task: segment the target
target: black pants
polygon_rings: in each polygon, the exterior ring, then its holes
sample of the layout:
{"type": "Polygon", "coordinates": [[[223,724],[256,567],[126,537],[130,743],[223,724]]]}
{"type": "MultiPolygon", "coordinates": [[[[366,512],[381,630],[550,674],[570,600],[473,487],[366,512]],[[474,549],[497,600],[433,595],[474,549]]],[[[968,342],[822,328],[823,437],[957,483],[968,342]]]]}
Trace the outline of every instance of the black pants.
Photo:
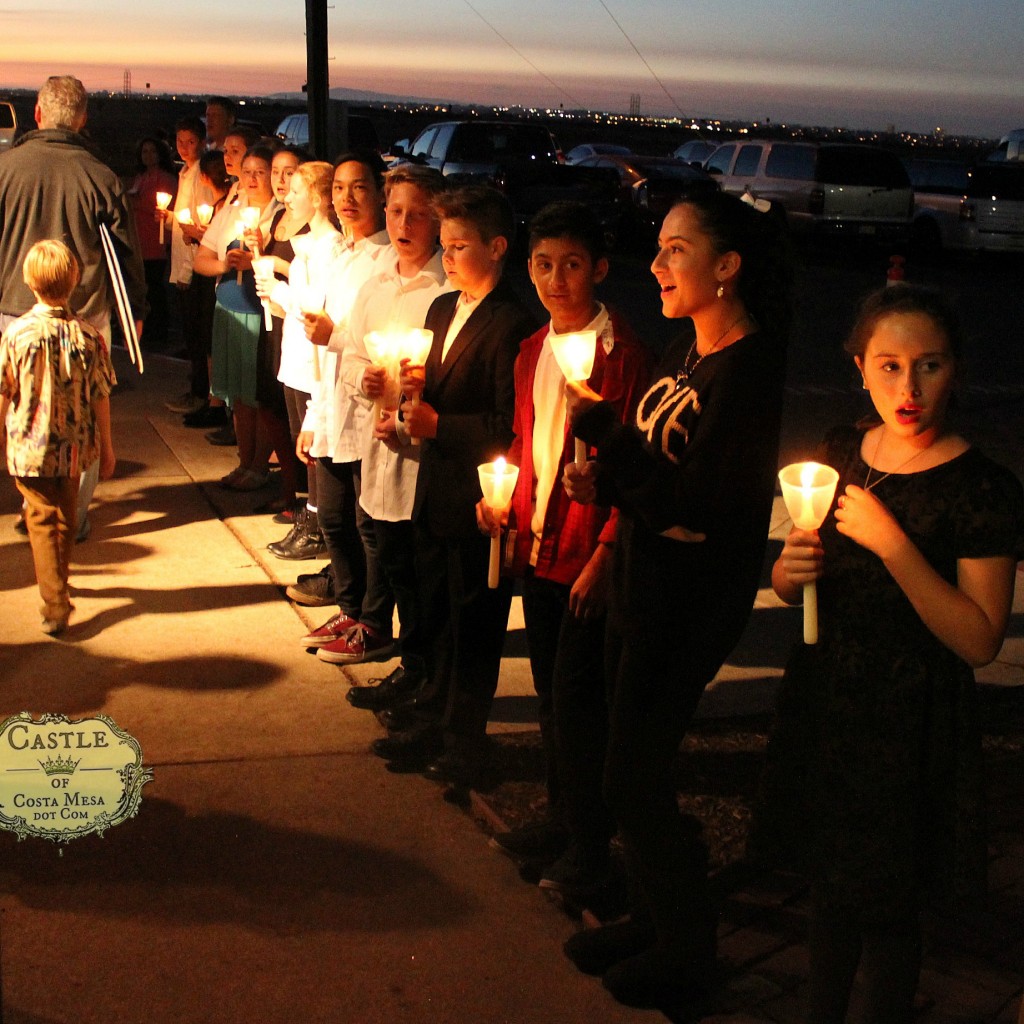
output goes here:
{"type": "Polygon", "coordinates": [[[358,463],[336,463],[324,456],[317,461],[316,470],[319,488],[318,519],[327,547],[332,569],[335,599],[342,611],[359,620],[367,588],[367,570],[366,557],[356,520],[357,495],[353,472],[358,463]]]}
{"type": "Polygon", "coordinates": [[[569,609],[570,586],[530,575],[523,582],[523,607],[531,669],[539,700],[538,716],[547,762],[548,801],[553,814],[566,824],[585,859],[599,860],[606,857],[614,826],[601,791],[608,734],[608,713],[604,667],[605,617],[585,621],[576,617],[569,609]]]}
{"type": "Polygon", "coordinates": [[[733,643],[730,638],[718,637],[711,631],[697,642],[683,638],[682,632],[658,639],[619,629],[610,616],[606,629],[606,672],[609,690],[609,738],[604,777],[604,796],[622,837],[632,883],[656,927],[659,944],[667,946],[699,944],[702,953],[714,950],[715,916],[707,880],[707,850],[701,838],[701,824],[693,817],[679,813],[674,771],[682,740],[704,689],[724,661],[733,643]]]}
{"type": "Polygon", "coordinates": [[[377,553],[382,573],[397,606],[402,666],[420,672],[425,670],[425,651],[415,564],[415,536],[413,524],[408,520],[394,522],[371,519],[376,538],[377,553]]]}
{"type": "Polygon", "coordinates": [[[169,315],[167,263],[167,259],[143,260],[149,310],[145,319],[143,335],[146,341],[155,348],[162,348],[167,344],[169,315]]]}
{"type": "Polygon", "coordinates": [[[444,698],[443,723],[457,743],[480,744],[484,740],[486,725],[497,684],[513,586],[511,580],[502,580],[496,590],[487,587],[490,538],[480,535],[472,537],[437,537],[419,524],[415,528],[416,568],[430,682],[444,698]]]}
{"type": "Polygon", "coordinates": [[[316,486],[316,464],[308,466],[300,461],[295,453],[297,441],[300,434],[308,403],[311,397],[308,393],[302,392],[285,385],[284,390],[285,405],[292,445],[292,455],[295,459],[297,466],[296,470],[297,492],[307,491],[307,503],[316,510],[318,498],[316,486]]]}

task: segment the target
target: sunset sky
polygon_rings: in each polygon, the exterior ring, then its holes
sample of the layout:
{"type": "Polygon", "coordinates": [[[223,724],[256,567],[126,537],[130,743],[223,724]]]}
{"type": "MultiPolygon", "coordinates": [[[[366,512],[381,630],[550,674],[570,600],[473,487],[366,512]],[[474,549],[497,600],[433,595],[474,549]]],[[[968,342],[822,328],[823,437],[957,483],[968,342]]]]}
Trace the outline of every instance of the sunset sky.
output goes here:
{"type": "MultiPolygon", "coordinates": [[[[642,113],[751,119],[927,131],[940,126],[948,131],[995,136],[1024,124],[1023,3],[981,0],[969,5],[953,0],[853,0],[795,0],[773,7],[745,0],[461,0],[390,0],[384,3],[332,1],[330,12],[331,85],[457,101],[628,110],[631,94],[640,93],[642,113]]],[[[232,6],[192,0],[10,0],[0,8],[0,87],[35,87],[50,73],[76,73],[91,91],[121,88],[126,68],[136,91],[255,95],[298,90],[306,79],[303,0],[253,0],[232,6]]]]}

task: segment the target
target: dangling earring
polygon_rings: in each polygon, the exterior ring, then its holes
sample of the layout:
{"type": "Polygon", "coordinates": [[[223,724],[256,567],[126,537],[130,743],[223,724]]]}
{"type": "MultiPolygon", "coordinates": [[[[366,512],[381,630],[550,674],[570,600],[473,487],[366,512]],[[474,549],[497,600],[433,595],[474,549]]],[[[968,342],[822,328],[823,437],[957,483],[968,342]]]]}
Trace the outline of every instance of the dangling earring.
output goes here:
{"type": "Polygon", "coordinates": [[[866,383],[866,378],[862,377],[862,390],[869,390],[868,386],[866,383]]]}
{"type": "Polygon", "coordinates": [[[725,290],[723,285],[719,285],[716,293],[718,298],[721,299],[724,295],[725,290]]]}

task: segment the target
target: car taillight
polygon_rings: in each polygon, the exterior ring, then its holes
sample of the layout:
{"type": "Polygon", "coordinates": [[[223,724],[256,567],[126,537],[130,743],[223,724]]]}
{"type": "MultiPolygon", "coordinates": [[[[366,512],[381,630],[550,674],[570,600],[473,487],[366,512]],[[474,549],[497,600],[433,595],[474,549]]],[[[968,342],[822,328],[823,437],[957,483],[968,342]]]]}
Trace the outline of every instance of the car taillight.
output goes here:
{"type": "Polygon", "coordinates": [[[961,202],[959,210],[959,218],[961,221],[974,222],[976,219],[976,207],[974,203],[965,200],[961,202]]]}
{"type": "Polygon", "coordinates": [[[814,215],[818,215],[824,212],[825,205],[824,201],[825,197],[824,189],[820,188],[813,188],[810,193],[808,202],[809,212],[814,215]]]}

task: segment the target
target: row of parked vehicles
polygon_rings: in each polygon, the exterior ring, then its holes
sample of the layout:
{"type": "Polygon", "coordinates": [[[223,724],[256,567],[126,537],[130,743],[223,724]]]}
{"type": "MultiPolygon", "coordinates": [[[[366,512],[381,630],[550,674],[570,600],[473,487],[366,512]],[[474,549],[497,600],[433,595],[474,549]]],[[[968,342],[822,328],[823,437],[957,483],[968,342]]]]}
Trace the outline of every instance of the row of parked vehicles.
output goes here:
{"type": "Polygon", "coordinates": [[[863,144],[824,143],[746,138],[717,144],[702,140],[689,140],[670,157],[637,155],[625,147],[603,142],[578,146],[562,159],[550,132],[541,125],[514,122],[450,121],[427,126],[415,139],[398,143],[392,150],[397,159],[423,163],[464,178],[487,177],[506,189],[522,222],[552,198],[580,198],[597,208],[611,239],[625,248],[652,243],[664,214],[678,195],[696,189],[717,189],[770,201],[772,211],[797,237],[851,239],[883,245],[896,251],[912,247],[932,255],[942,250],[991,251],[1024,251],[1024,132],[1009,133],[991,159],[972,166],[949,160],[902,160],[884,148],[863,144]]]}

